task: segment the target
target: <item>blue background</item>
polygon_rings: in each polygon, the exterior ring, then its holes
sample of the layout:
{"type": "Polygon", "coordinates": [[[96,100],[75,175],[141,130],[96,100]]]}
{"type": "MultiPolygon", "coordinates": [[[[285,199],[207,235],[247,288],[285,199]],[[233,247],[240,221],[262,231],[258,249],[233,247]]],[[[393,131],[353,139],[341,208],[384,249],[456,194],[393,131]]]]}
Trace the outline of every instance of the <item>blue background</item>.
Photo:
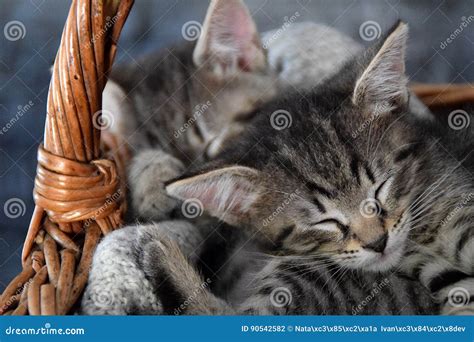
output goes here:
{"type": "Polygon", "coordinates": [[[208,317],[204,316],[194,317],[172,316],[118,317],[71,316],[55,317],[8,317],[2,316],[0,320],[0,341],[4,342],[13,341],[78,341],[99,342],[112,341],[116,342],[127,341],[171,341],[175,342],[228,341],[317,341],[388,342],[393,341],[442,342],[472,342],[474,338],[474,317],[451,317],[435,316],[431,317],[421,316],[412,317],[408,316],[361,316],[357,317],[337,316],[267,317],[269,316],[251,317],[234,316],[230,317],[208,317]],[[305,326],[338,326],[342,325],[350,327],[356,325],[377,327],[378,332],[370,332],[352,333],[348,332],[332,333],[290,332],[281,333],[273,332],[264,332],[260,333],[242,332],[242,325],[250,326],[263,325],[282,325],[286,327],[305,326]],[[10,327],[15,328],[38,328],[46,326],[52,328],[81,328],[85,329],[85,334],[80,336],[60,336],[56,335],[28,336],[6,335],[5,331],[10,327]],[[437,333],[421,332],[413,333],[381,332],[381,327],[406,326],[462,326],[466,328],[465,332],[459,333],[437,333]]]}

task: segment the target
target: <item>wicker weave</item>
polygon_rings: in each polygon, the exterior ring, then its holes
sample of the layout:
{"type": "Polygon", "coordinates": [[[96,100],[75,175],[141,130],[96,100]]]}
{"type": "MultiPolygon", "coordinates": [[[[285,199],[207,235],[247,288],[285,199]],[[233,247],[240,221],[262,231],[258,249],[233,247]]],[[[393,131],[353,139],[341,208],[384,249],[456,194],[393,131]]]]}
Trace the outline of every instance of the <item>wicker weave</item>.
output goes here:
{"type": "MultiPolygon", "coordinates": [[[[35,208],[22,253],[23,270],[9,284],[0,298],[0,314],[29,315],[62,315],[72,311],[86,284],[93,253],[101,237],[120,226],[125,208],[125,186],[121,181],[128,156],[118,138],[101,131],[101,97],[116,51],[116,43],[134,0],[73,0],[56,59],[48,96],[48,110],[45,127],[44,144],[38,149],[38,167],[34,190],[35,208]]],[[[470,85],[428,85],[418,84],[411,87],[430,108],[453,107],[474,101],[474,88],[470,85]]]]}
{"type": "MultiPolygon", "coordinates": [[[[125,208],[124,191],[117,168],[123,165],[123,156],[106,152],[122,151],[115,146],[101,147],[101,102],[102,94],[116,51],[116,43],[132,5],[133,0],[73,0],[55,61],[48,97],[47,112],[43,145],[39,147],[37,175],[35,180],[34,197],[36,205],[22,252],[23,271],[8,285],[0,299],[0,313],[20,315],[43,315],[66,314],[72,309],[85,287],[93,253],[100,238],[120,225],[125,208]]],[[[110,136],[106,142],[117,145],[117,141],[110,136]]]]}

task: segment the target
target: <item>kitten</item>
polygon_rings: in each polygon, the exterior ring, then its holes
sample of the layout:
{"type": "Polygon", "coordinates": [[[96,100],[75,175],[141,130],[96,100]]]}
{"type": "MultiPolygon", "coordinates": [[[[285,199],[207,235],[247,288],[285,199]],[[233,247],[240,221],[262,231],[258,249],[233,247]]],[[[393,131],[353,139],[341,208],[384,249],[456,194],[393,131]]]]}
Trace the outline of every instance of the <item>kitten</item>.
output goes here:
{"type": "Polygon", "coordinates": [[[209,7],[200,36],[196,43],[189,42],[165,49],[159,53],[145,57],[137,63],[114,69],[103,96],[103,115],[112,115],[110,131],[119,136],[126,142],[135,157],[130,164],[128,178],[134,215],[146,220],[161,220],[169,217],[170,213],[176,206],[176,201],[165,194],[163,183],[180,175],[187,168],[214,157],[231,137],[239,135],[263,103],[290,91],[297,92],[299,85],[306,88],[309,79],[322,81],[335,72],[349,59],[361,50],[360,44],[330,28],[310,23],[294,24],[282,31],[264,33],[262,44],[249,12],[241,0],[213,1],[209,7]],[[311,59],[318,61],[311,68],[309,63],[311,59]],[[310,45],[309,38],[320,37],[310,45]],[[293,44],[298,41],[302,43],[297,47],[293,44]]]}
{"type": "MultiPolygon", "coordinates": [[[[400,269],[423,284],[443,307],[443,313],[456,314],[474,313],[474,229],[473,172],[472,126],[456,132],[445,127],[444,134],[434,135],[435,124],[418,120],[410,111],[404,60],[408,29],[406,24],[400,22],[383,41],[349,64],[336,76],[304,97],[294,96],[271,104],[265,107],[245,134],[213,162],[168,185],[168,193],[181,200],[199,200],[208,213],[234,226],[245,228],[267,245],[267,250],[275,248],[278,255],[306,257],[323,255],[342,267],[364,271],[393,272],[400,269]]],[[[272,275],[282,281],[299,282],[298,274],[289,275],[275,271],[272,275]]]]}

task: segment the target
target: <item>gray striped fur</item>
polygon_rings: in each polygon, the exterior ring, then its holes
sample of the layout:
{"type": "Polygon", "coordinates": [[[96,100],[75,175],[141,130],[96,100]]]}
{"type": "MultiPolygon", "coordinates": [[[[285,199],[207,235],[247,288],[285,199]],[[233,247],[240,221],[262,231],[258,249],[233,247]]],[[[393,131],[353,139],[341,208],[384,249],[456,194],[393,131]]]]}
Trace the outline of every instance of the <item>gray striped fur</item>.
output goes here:
{"type": "Polygon", "coordinates": [[[242,138],[218,157],[218,161],[193,171],[167,187],[170,194],[182,200],[189,198],[201,199],[206,210],[212,215],[232,224],[238,223],[262,242],[276,249],[279,255],[300,256],[324,255],[343,267],[357,270],[383,272],[400,270],[422,283],[443,306],[442,313],[471,315],[474,311],[474,268],[473,141],[472,116],[463,111],[465,127],[455,127],[452,116],[449,122],[428,122],[417,119],[410,110],[404,68],[404,55],[407,27],[402,23],[397,25],[387,37],[350,64],[331,80],[302,97],[295,96],[269,104],[242,138]],[[291,116],[291,125],[276,130],[272,115],[282,111],[291,116]]]}
{"type": "Polygon", "coordinates": [[[236,244],[233,252],[239,253],[241,258],[231,258],[228,269],[238,268],[243,275],[234,280],[232,291],[218,298],[211,289],[212,281],[200,275],[196,270],[197,258],[203,241],[209,232],[209,226],[200,227],[184,221],[177,220],[142,226],[129,226],[108,235],[100,245],[94,256],[93,266],[82,302],[81,313],[92,315],[129,315],[158,314],[185,315],[198,314],[202,315],[243,314],[255,315],[306,314],[362,315],[371,314],[434,314],[438,310],[428,293],[419,283],[397,274],[375,274],[363,272],[343,272],[327,260],[314,258],[305,260],[294,258],[283,259],[256,255],[249,247],[242,249],[242,244],[236,244]]]}

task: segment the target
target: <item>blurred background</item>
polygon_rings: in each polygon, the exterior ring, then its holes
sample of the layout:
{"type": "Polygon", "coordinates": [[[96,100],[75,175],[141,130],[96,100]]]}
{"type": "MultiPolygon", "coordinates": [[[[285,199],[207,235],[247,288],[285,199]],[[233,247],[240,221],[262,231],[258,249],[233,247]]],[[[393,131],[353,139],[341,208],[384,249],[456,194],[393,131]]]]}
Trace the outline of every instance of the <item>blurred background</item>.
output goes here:
{"type": "MultiPolygon", "coordinates": [[[[50,78],[49,69],[53,63],[70,2],[63,0],[1,0],[0,23],[0,238],[0,291],[20,269],[20,257],[22,245],[34,206],[32,195],[36,164],[36,151],[43,134],[47,92],[50,78]]],[[[370,21],[384,32],[399,18],[410,24],[410,38],[408,54],[408,73],[412,81],[461,83],[474,82],[474,0],[251,0],[245,0],[261,31],[282,27],[285,20],[298,12],[297,22],[312,21],[333,26],[363,44],[368,44],[359,33],[363,24],[370,21]]],[[[183,40],[181,31],[184,24],[190,21],[202,22],[208,5],[208,0],[137,0],[126,24],[120,40],[116,63],[134,63],[138,56],[183,40]]]]}

